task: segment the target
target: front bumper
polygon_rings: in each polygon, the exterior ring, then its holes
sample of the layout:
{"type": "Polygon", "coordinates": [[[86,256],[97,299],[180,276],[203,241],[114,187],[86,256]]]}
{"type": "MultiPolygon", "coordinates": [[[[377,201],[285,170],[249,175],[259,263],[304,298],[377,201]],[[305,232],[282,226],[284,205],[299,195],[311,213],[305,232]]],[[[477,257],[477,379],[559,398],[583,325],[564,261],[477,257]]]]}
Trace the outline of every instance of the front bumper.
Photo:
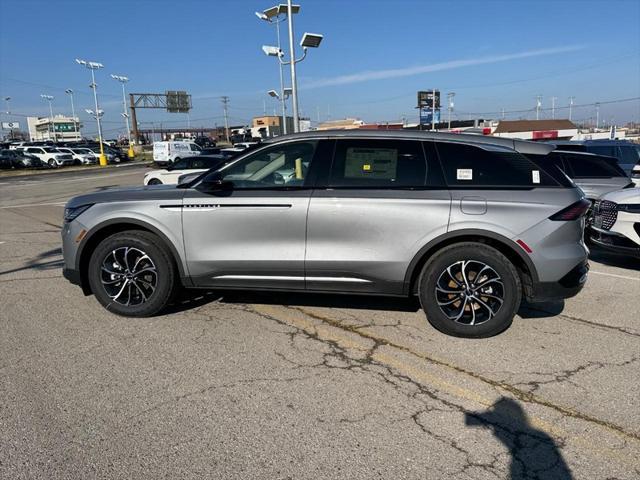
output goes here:
{"type": "Polygon", "coordinates": [[[65,268],[63,268],[62,273],[64,278],[65,278],[71,283],[75,285],[81,286],[82,282],[81,279],[80,272],[76,270],[65,268]]]}
{"type": "Polygon", "coordinates": [[[610,252],[640,258],[640,247],[630,239],[623,235],[615,232],[605,231],[595,228],[591,228],[590,231],[589,238],[591,242],[601,248],[610,252]]]}
{"type": "Polygon", "coordinates": [[[532,303],[554,301],[573,297],[579,293],[585,285],[589,268],[588,262],[584,261],[577,265],[572,269],[557,282],[540,282],[534,283],[528,291],[526,297],[528,301],[532,303]]]}

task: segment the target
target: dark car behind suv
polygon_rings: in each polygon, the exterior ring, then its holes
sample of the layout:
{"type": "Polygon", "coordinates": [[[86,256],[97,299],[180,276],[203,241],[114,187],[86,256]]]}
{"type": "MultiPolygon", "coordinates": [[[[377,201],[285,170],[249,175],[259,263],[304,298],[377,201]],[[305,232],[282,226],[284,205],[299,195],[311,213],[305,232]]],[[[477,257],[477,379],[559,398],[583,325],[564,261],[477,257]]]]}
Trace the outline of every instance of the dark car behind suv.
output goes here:
{"type": "Polygon", "coordinates": [[[581,141],[555,141],[551,143],[556,145],[558,150],[592,153],[598,155],[612,157],[616,158],[619,166],[630,177],[632,170],[640,160],[640,152],[635,144],[631,142],[623,140],[583,140],[581,141]]]}
{"type": "Polygon", "coordinates": [[[546,169],[557,168],[563,172],[570,178],[584,191],[587,198],[594,200],[609,192],[635,186],[623,169],[619,166],[616,158],[582,152],[555,150],[544,156],[529,156],[546,169]]]}

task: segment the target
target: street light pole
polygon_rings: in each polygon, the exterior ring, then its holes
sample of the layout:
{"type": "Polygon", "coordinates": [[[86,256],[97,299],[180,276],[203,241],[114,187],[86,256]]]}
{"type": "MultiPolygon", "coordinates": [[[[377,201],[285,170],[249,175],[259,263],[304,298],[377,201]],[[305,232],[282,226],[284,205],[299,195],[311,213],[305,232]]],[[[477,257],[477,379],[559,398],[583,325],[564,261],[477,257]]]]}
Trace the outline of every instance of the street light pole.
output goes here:
{"type": "Polygon", "coordinates": [[[50,114],[49,127],[48,129],[50,133],[49,137],[53,137],[54,142],[58,140],[57,139],[55,132],[55,128],[53,124],[53,118],[52,101],[54,97],[50,95],[41,94],[40,97],[49,102],[50,114]]]}
{"type": "MultiPolygon", "coordinates": [[[[10,115],[10,103],[11,97],[9,96],[5,97],[4,98],[6,106],[6,114],[9,115],[10,115]]],[[[13,140],[13,128],[10,128],[10,139],[13,140]]]]}
{"type": "Polygon", "coordinates": [[[455,95],[455,93],[454,92],[450,92],[449,94],[448,92],[448,130],[452,129],[451,128],[451,115],[454,105],[453,99],[455,95]]]}
{"type": "Polygon", "coordinates": [[[292,8],[292,0],[287,0],[287,14],[288,26],[290,57],[291,86],[292,90],[293,120],[293,124],[294,132],[299,132],[298,103],[296,69],[296,65],[294,45],[293,15],[292,8]]]}
{"type": "Polygon", "coordinates": [[[100,148],[100,153],[99,162],[101,166],[107,166],[107,159],[104,154],[104,150],[101,126],[98,103],[97,92],[97,86],[95,80],[95,75],[94,71],[104,67],[101,63],[82,60],[76,58],[76,62],[81,65],[83,65],[91,70],[92,82],[90,86],[93,90],[97,125],[100,148]]]}
{"type": "Polygon", "coordinates": [[[128,77],[117,75],[111,74],[112,78],[120,82],[122,86],[123,104],[123,111],[122,115],[125,119],[125,123],[126,127],[128,142],[128,157],[133,159],[135,155],[132,144],[130,127],[129,120],[129,114],[127,113],[126,100],[125,83],[129,81],[128,77]]]}
{"type": "Polygon", "coordinates": [[[71,106],[73,123],[74,125],[74,131],[76,138],[76,140],[79,140],[79,128],[78,124],[76,121],[74,102],[74,93],[72,89],[66,89],[65,91],[70,97],[71,106]]]}

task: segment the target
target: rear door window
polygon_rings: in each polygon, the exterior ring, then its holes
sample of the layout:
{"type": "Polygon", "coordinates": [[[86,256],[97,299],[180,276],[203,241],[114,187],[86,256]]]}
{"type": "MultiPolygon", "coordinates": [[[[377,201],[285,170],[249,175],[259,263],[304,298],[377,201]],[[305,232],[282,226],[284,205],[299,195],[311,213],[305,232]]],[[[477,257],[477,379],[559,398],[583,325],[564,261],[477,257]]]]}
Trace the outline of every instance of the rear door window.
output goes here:
{"type": "Polygon", "coordinates": [[[427,173],[427,165],[425,160],[424,151],[420,142],[407,140],[354,139],[350,140],[337,140],[334,157],[329,180],[329,187],[346,188],[399,188],[424,187],[427,173]]]}
{"type": "Polygon", "coordinates": [[[451,187],[486,187],[509,188],[530,188],[560,185],[546,171],[523,155],[513,150],[498,147],[473,145],[458,143],[436,142],[436,147],[443,166],[446,182],[451,187]]]}

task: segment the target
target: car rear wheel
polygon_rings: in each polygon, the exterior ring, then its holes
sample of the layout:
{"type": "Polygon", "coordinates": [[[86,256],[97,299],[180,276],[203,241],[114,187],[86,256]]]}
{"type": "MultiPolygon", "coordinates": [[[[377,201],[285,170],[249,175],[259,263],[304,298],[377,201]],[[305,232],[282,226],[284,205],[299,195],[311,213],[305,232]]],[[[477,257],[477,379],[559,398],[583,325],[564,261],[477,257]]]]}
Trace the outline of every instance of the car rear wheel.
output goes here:
{"type": "Polygon", "coordinates": [[[465,242],[446,247],[431,257],[424,266],[420,276],[418,290],[421,304],[429,322],[438,330],[449,335],[470,338],[484,338],[498,334],[509,327],[520,305],[522,290],[519,274],[509,259],[493,247],[481,243],[465,242]]]}
{"type": "Polygon", "coordinates": [[[55,160],[53,159],[49,159],[48,164],[53,168],[57,168],[58,166],[55,160]]]}
{"type": "Polygon", "coordinates": [[[133,317],[143,317],[152,316],[160,312],[171,300],[176,287],[176,268],[171,256],[162,245],[162,241],[156,235],[142,231],[126,231],[112,235],[101,242],[92,254],[89,264],[88,277],[92,291],[100,303],[108,310],[119,315],[133,317]]]}
{"type": "Polygon", "coordinates": [[[148,185],[156,185],[163,184],[161,183],[163,182],[158,179],[154,178],[150,180],[149,179],[148,185]]]}

